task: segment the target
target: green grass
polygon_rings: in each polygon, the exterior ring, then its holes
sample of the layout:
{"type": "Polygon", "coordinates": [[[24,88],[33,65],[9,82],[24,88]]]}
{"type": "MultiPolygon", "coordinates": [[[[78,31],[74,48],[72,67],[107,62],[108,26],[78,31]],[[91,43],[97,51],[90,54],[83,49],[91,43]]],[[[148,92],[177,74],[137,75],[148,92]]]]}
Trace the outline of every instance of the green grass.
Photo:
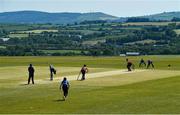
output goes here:
{"type": "Polygon", "coordinates": [[[26,66],[30,63],[31,63],[37,66],[45,66],[51,63],[58,66],[77,67],[82,66],[80,65],[86,64],[91,67],[106,68],[125,68],[126,66],[126,58],[128,58],[134,63],[137,68],[141,58],[143,58],[147,61],[149,59],[153,60],[154,64],[156,69],[173,69],[180,70],[180,56],[178,55],[168,55],[170,56],[164,55],[166,56],[143,56],[125,57],[88,57],[78,56],[58,57],[39,57],[0,57],[0,66],[26,66]],[[171,64],[171,68],[168,68],[168,65],[171,64]]]}
{"type": "MultiPolygon", "coordinates": [[[[113,75],[99,78],[88,79],[85,81],[70,81],[71,86],[69,96],[66,101],[61,101],[62,97],[62,94],[59,89],[59,81],[65,76],[78,75],[80,69],[83,63],[88,64],[89,70],[89,74],[93,73],[104,72],[125,68],[125,57],[54,57],[0,57],[0,114],[9,114],[13,113],[18,114],[33,114],[37,113],[41,114],[45,113],[54,114],[60,113],[79,114],[83,113],[86,114],[121,114],[125,113],[130,114],[134,113],[141,114],[180,114],[180,97],[180,60],[179,56],[175,56],[144,56],[144,60],[151,59],[154,61],[156,68],[155,70],[152,69],[134,73],[121,74],[112,76],[113,75]],[[25,85],[27,82],[27,65],[32,62],[35,67],[35,85],[25,85]],[[59,79],[52,82],[49,81],[49,69],[48,65],[49,63],[53,64],[57,70],[57,75],[54,77],[59,79]],[[172,68],[167,68],[168,63],[172,64],[172,68]],[[43,82],[39,81],[37,80],[42,80],[43,82]]],[[[142,57],[127,57],[137,63],[142,57]]]]}
{"type": "MultiPolygon", "coordinates": [[[[19,67],[15,67],[9,69],[20,74],[21,71],[23,73],[22,77],[15,74],[8,73],[1,68],[0,96],[0,113],[15,113],[19,114],[32,113],[32,114],[37,113],[41,114],[42,113],[152,113],[180,113],[180,111],[178,108],[180,104],[180,100],[179,96],[180,92],[180,76],[180,72],[176,72],[170,71],[147,71],[134,74],[128,74],[116,76],[110,76],[105,78],[101,78],[89,79],[83,82],[77,81],[70,81],[71,87],[69,97],[67,101],[61,101],[61,93],[58,88],[58,83],[56,82],[45,84],[27,85],[23,85],[22,81],[26,81],[26,76],[24,72],[27,68],[19,67]],[[171,77],[162,79],[153,80],[142,80],[136,81],[139,76],[146,78],[153,77],[156,79],[157,75],[161,76],[165,75],[171,77]],[[3,73],[6,74],[6,77],[2,77],[3,73]]],[[[48,75],[44,76],[46,72],[45,68],[36,74],[36,79],[44,79],[48,78],[48,75]],[[38,76],[43,75],[40,77],[38,76]]],[[[77,72],[79,68],[59,68],[62,76],[73,70],[77,72]]],[[[105,69],[100,69],[97,71],[108,71],[105,69]]],[[[94,73],[96,69],[90,68],[94,71],[90,71],[94,73]]],[[[3,69],[8,70],[8,68],[3,69]]]]}

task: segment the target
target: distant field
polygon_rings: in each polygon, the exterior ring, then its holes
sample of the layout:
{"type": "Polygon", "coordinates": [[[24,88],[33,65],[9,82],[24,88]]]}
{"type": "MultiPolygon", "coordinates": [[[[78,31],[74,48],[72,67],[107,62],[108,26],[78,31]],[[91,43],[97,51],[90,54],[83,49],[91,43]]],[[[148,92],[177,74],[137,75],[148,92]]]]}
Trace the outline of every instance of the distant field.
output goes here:
{"type": "Polygon", "coordinates": [[[143,28],[137,27],[124,27],[120,29],[131,30],[141,30],[143,28]]]}
{"type": "Polygon", "coordinates": [[[8,31],[15,31],[13,30],[20,31],[25,31],[28,30],[26,31],[31,30],[37,28],[50,28],[57,27],[55,25],[43,24],[2,24],[1,23],[0,28],[4,29],[8,31]]]}
{"type": "Polygon", "coordinates": [[[46,29],[42,30],[35,30],[25,31],[21,31],[11,32],[8,36],[8,37],[13,38],[25,38],[29,36],[29,33],[34,34],[39,34],[43,32],[58,32],[58,30],[53,30],[49,29],[45,30],[46,29]]]}
{"type": "Polygon", "coordinates": [[[58,30],[53,30],[55,29],[51,30],[53,29],[40,29],[38,30],[23,31],[18,31],[15,33],[34,33],[39,34],[43,32],[58,32],[58,30]]]}
{"type": "MultiPolygon", "coordinates": [[[[167,25],[171,23],[176,23],[174,22],[134,22],[130,23],[125,23],[121,25],[132,25],[139,26],[148,25],[146,26],[150,25],[154,25],[153,26],[157,25],[162,26],[167,25]]],[[[175,22],[178,24],[180,24],[180,22],[175,22]]]]}
{"type": "Polygon", "coordinates": [[[81,44],[86,45],[94,45],[98,43],[103,43],[107,40],[103,39],[101,40],[91,40],[85,41],[81,44]]]}
{"type": "Polygon", "coordinates": [[[156,40],[141,40],[143,41],[130,42],[125,44],[136,44],[134,43],[141,44],[147,44],[145,43],[149,44],[152,43],[156,43],[156,40]]]}
{"type": "Polygon", "coordinates": [[[175,29],[174,32],[175,30],[176,34],[180,35],[180,29],[175,29]]]}
{"type": "Polygon", "coordinates": [[[51,54],[54,53],[62,53],[62,54],[66,53],[70,53],[81,54],[81,50],[39,50],[45,53],[51,54]]]}
{"type": "Polygon", "coordinates": [[[8,35],[8,37],[13,38],[24,38],[28,37],[28,34],[26,33],[12,33],[8,35]]]}
{"type": "Polygon", "coordinates": [[[15,31],[13,30],[20,31],[25,30],[32,29],[37,26],[33,25],[29,25],[21,24],[1,24],[0,28],[4,29],[8,31],[15,31]]]}
{"type": "Polygon", "coordinates": [[[7,48],[4,46],[0,46],[0,50],[1,49],[7,48]]]}
{"type": "Polygon", "coordinates": [[[76,30],[60,30],[60,32],[78,32],[86,35],[96,33],[100,33],[98,31],[88,30],[89,29],[85,30],[80,30],[74,29],[76,30]]]}

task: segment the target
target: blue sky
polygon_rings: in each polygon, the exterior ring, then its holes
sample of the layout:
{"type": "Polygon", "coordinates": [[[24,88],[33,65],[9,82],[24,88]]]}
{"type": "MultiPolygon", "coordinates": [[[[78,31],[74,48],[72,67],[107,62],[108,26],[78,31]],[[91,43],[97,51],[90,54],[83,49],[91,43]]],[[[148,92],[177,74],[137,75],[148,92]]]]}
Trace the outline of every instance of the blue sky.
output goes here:
{"type": "Polygon", "coordinates": [[[175,11],[180,11],[180,0],[0,0],[0,12],[18,11],[23,10],[33,10],[51,12],[79,12],[83,13],[90,12],[102,12],[121,17],[147,15],[157,13],[175,11]]]}

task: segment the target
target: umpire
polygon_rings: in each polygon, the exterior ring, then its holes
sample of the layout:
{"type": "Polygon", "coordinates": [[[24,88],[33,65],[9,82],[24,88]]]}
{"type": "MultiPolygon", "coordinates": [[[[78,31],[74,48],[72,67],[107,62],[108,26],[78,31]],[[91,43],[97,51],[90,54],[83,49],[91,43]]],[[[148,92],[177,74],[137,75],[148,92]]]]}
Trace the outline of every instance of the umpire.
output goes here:
{"type": "Polygon", "coordinates": [[[34,73],[35,71],[31,63],[28,68],[29,76],[28,80],[28,84],[30,84],[30,80],[32,80],[32,84],[34,84],[34,73]]]}
{"type": "Polygon", "coordinates": [[[57,73],[56,72],[55,68],[51,65],[49,66],[50,70],[50,78],[51,82],[53,79],[53,75],[57,73]]]}

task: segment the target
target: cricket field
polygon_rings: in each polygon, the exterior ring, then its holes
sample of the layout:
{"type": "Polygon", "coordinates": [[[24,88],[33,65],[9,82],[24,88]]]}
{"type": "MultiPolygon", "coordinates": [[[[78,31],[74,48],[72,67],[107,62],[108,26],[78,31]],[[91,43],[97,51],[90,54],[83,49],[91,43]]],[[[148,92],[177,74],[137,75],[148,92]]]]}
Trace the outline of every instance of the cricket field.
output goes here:
{"type": "Polygon", "coordinates": [[[180,114],[180,55],[165,55],[163,56],[154,56],[120,57],[69,57],[0,57],[0,114],[56,114],[60,113],[71,114],[130,114],[134,113],[141,114],[180,114]],[[67,77],[70,83],[70,88],[68,97],[66,101],[62,101],[62,93],[59,88],[59,84],[63,77],[67,77]],[[30,62],[35,67],[35,84],[27,85],[28,74],[27,69],[30,62]],[[149,59],[153,60],[155,67],[154,69],[139,68],[138,64],[141,58],[147,61],[149,59]],[[78,74],[83,64],[87,64],[89,71],[86,76],[86,81],[77,81],[78,74]],[[49,64],[53,64],[57,71],[57,73],[54,77],[54,81],[49,80],[50,73],[49,72],[49,64]],[[126,57],[135,64],[135,69],[131,72],[127,72],[126,65],[126,57]]]}

